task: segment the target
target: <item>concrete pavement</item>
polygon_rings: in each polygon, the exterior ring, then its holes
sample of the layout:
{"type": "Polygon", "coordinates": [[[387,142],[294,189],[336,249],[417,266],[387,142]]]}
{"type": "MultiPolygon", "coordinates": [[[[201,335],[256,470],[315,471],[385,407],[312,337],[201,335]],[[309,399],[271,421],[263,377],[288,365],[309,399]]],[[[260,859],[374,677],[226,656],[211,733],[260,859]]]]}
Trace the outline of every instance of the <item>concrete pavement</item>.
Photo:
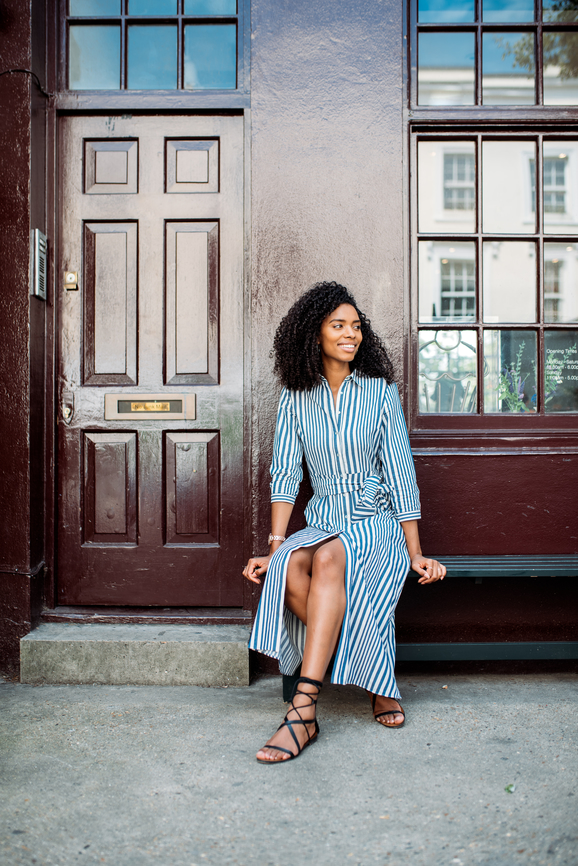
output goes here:
{"type": "Polygon", "coordinates": [[[0,863],[4,866],[63,864],[110,864],[114,866],[194,866],[232,864],[243,866],[300,866],[304,864],[437,864],[451,866],[525,864],[578,865],[578,767],[577,738],[578,676],[560,673],[537,675],[419,675],[399,678],[408,721],[401,731],[384,730],[372,720],[368,697],[358,688],[325,686],[319,703],[320,740],[295,761],[283,766],[262,766],[254,761],[255,750],[267,739],[284,714],[279,678],[266,678],[242,688],[95,686],[35,686],[7,683],[0,685],[0,863]]]}

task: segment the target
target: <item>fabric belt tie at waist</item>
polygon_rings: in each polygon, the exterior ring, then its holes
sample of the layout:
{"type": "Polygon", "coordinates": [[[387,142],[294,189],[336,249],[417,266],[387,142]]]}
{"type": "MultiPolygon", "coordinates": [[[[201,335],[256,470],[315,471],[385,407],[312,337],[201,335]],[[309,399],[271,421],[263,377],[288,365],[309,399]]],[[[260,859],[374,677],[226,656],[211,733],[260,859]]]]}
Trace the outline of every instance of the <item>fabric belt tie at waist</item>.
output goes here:
{"type": "Polygon", "coordinates": [[[368,506],[375,505],[377,494],[384,495],[383,478],[379,475],[366,475],[363,473],[357,473],[340,477],[322,478],[316,478],[313,487],[315,495],[323,497],[361,490],[361,500],[368,506]]]}

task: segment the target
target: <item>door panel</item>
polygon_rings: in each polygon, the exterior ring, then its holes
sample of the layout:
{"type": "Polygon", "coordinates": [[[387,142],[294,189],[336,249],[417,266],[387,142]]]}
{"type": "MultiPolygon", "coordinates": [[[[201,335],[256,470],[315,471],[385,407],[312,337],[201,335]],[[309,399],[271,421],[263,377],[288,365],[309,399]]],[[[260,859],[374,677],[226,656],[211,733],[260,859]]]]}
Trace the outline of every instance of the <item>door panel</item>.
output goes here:
{"type": "Polygon", "coordinates": [[[59,396],[59,485],[58,596],[60,604],[219,606],[242,605],[242,397],[243,129],[240,117],[131,117],[64,117],[59,130],[60,179],[59,396]],[[176,410],[172,397],[197,401],[194,421],[162,416],[176,410]],[[122,401],[124,419],[105,420],[105,398],[122,401]],[[64,271],[81,273],[79,291],[64,290],[64,271]]]}

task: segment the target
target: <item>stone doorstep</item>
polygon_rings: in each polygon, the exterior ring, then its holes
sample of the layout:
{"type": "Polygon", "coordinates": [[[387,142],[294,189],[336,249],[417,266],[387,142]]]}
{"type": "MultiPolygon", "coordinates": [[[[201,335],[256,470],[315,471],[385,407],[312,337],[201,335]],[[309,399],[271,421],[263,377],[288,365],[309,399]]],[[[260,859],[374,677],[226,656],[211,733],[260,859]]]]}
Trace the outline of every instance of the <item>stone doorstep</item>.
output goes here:
{"type": "Polygon", "coordinates": [[[235,625],[181,625],[44,623],[21,639],[21,682],[31,684],[184,685],[209,686],[245,686],[249,684],[249,627],[235,625]]]}

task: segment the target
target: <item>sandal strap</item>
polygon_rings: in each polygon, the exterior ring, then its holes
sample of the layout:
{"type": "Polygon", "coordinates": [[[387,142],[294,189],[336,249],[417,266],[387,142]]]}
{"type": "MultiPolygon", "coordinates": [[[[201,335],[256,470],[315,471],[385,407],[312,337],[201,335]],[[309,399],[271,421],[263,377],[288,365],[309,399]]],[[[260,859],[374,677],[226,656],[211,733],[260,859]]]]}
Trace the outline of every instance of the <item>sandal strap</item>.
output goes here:
{"type": "Polygon", "coordinates": [[[402,715],[405,719],[405,713],[404,711],[400,709],[401,710],[393,710],[385,711],[381,712],[376,715],[374,715],[374,719],[378,719],[384,716],[389,715],[396,715],[398,714],[402,715]]]}

